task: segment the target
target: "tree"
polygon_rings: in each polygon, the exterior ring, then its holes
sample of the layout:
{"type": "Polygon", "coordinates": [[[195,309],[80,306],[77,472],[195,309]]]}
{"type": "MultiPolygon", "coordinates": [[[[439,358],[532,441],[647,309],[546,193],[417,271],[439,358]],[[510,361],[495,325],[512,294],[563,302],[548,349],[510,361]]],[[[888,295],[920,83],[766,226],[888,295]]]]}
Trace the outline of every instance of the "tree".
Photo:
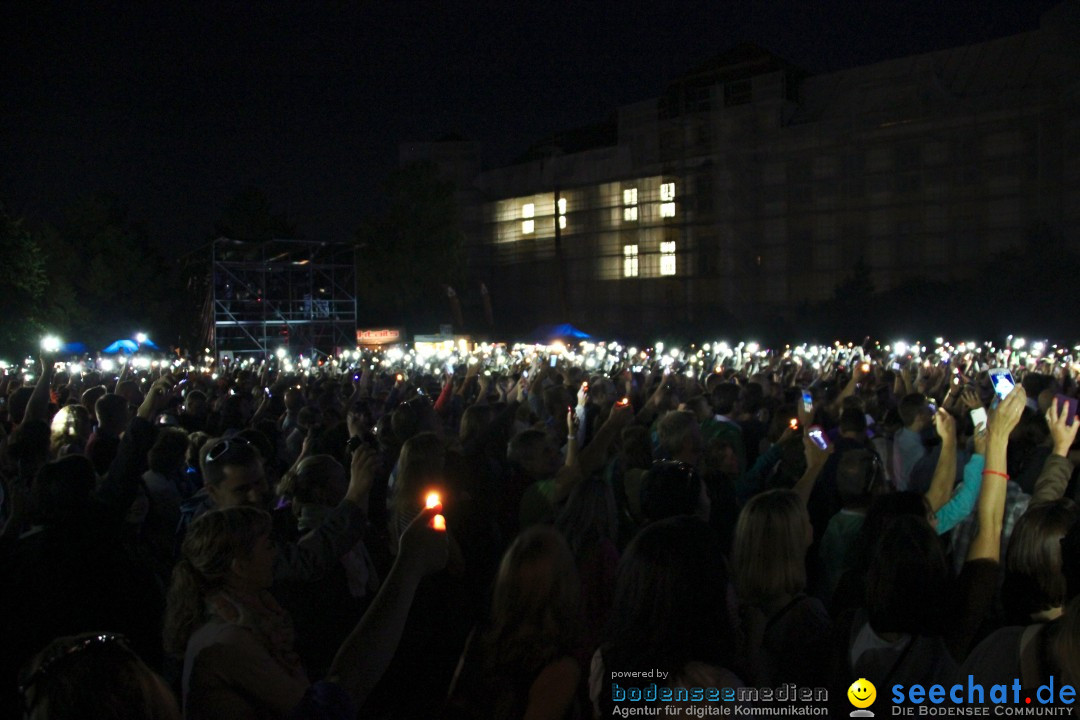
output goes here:
{"type": "Polygon", "coordinates": [[[444,179],[432,163],[415,163],[398,169],[387,180],[385,209],[366,222],[357,232],[360,293],[366,304],[375,310],[370,315],[371,321],[412,324],[432,324],[449,317],[445,287],[460,285],[463,269],[464,234],[459,221],[453,183],[444,179]]]}
{"type": "Polygon", "coordinates": [[[44,308],[42,303],[48,283],[45,270],[45,256],[36,240],[22,227],[22,221],[10,218],[0,205],[0,349],[5,353],[21,352],[33,348],[36,338],[43,329],[44,308]]]}
{"type": "Polygon", "coordinates": [[[95,348],[142,329],[157,338],[174,339],[177,320],[182,314],[174,269],[153,246],[146,232],[128,221],[126,208],[113,196],[96,195],[81,199],[67,208],[59,226],[46,226],[42,234],[42,243],[47,255],[49,281],[48,304],[50,318],[66,336],[95,348]]]}

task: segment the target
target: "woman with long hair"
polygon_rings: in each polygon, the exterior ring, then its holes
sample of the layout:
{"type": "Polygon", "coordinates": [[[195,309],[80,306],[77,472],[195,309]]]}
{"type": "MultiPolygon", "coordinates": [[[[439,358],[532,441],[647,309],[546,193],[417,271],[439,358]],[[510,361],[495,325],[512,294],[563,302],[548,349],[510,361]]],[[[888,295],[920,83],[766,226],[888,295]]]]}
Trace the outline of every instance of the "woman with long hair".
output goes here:
{"type": "Polygon", "coordinates": [[[611,717],[613,708],[612,683],[626,684],[621,673],[636,673],[645,668],[656,669],[668,688],[707,687],[737,687],[743,685],[734,671],[737,655],[728,570],[716,534],[705,522],[693,516],[680,516],[652,523],[639,533],[629,545],[620,562],[610,620],[604,642],[593,656],[588,691],[597,717],[611,717]]]}
{"type": "Polygon", "coordinates": [[[815,662],[830,636],[830,621],[820,600],[806,595],[806,555],[813,539],[813,532],[805,502],[794,490],[778,490],[763,492],[751,499],[741,511],[736,527],[733,554],[734,577],[746,630],[748,656],[754,664],[759,684],[791,682],[805,686],[820,687],[827,677],[823,663],[815,662]]]}
{"type": "Polygon", "coordinates": [[[446,533],[428,526],[441,508],[427,508],[409,525],[401,539],[401,552],[373,604],[339,649],[326,680],[311,684],[293,647],[294,631],[289,615],[270,596],[275,548],[270,538],[270,517],[264,511],[248,507],[234,507],[208,512],[192,523],[184,540],[181,560],[176,566],[168,596],[164,636],[166,651],[184,657],[182,685],[184,711],[187,718],[275,717],[352,717],[393,656],[416,588],[423,576],[443,566],[446,558],[446,533]]]}
{"type": "Polygon", "coordinates": [[[586,625],[583,645],[590,654],[598,644],[609,615],[619,559],[617,546],[618,532],[618,516],[614,494],[610,485],[603,479],[595,477],[579,482],[571,491],[566,504],[557,517],[555,526],[567,541],[575,561],[581,585],[581,606],[586,625]]]}
{"type": "Polygon", "coordinates": [[[573,557],[562,535],[549,527],[535,526],[521,533],[504,555],[497,576],[490,619],[484,628],[474,631],[470,637],[451,686],[446,715],[453,718],[489,718],[504,720],[528,717],[558,719],[573,716],[575,694],[581,675],[579,664],[573,657],[579,638],[579,589],[573,557]]]}

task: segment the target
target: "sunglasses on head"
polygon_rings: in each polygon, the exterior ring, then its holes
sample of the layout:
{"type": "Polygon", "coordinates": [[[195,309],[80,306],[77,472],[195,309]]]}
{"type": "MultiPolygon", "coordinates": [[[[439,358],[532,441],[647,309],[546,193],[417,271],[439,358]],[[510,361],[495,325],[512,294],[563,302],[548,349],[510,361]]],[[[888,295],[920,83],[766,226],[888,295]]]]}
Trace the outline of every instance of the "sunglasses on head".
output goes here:
{"type": "Polygon", "coordinates": [[[98,633],[92,635],[74,638],[72,642],[55,649],[47,657],[19,683],[18,691],[21,698],[26,716],[30,715],[39,697],[30,702],[28,696],[29,691],[36,683],[79,655],[87,651],[112,648],[130,655],[135,655],[127,638],[121,634],[109,633],[98,633]]]}
{"type": "Polygon", "coordinates": [[[251,442],[241,437],[234,437],[218,441],[206,454],[206,462],[212,463],[220,460],[226,456],[229,452],[238,448],[251,448],[251,442]]]}

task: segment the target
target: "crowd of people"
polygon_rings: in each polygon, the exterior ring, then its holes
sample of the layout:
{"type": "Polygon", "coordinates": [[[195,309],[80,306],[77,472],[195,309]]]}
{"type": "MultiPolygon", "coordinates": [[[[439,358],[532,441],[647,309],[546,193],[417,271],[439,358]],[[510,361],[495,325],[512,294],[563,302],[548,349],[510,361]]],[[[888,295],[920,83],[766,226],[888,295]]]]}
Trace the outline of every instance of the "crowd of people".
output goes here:
{"type": "MultiPolygon", "coordinates": [[[[668,688],[826,687],[831,714],[848,715],[847,687],[860,677],[878,688],[965,684],[1080,685],[1080,525],[1077,508],[1077,368],[1064,348],[1022,354],[1016,345],[904,347],[867,343],[770,351],[753,345],[639,349],[605,345],[460,350],[452,360],[409,351],[349,352],[324,360],[173,358],[136,362],[55,361],[6,370],[0,383],[3,493],[0,536],[1,716],[45,718],[611,718],[632,685],[668,688]],[[994,386],[991,368],[1010,368],[1015,388],[994,386]]],[[[686,712],[696,703],[672,700],[668,716],[686,712]]]]}

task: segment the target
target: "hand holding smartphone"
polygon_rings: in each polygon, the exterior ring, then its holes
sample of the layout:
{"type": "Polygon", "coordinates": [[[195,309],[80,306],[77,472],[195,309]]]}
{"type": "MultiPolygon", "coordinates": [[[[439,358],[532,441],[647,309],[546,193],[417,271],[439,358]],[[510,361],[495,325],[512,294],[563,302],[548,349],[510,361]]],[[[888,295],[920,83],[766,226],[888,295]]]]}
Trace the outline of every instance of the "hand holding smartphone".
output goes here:
{"type": "Polygon", "coordinates": [[[1015,382],[1009,370],[1004,367],[998,367],[990,370],[989,375],[994,388],[995,393],[999,399],[1004,399],[1015,387],[1015,382]]]}
{"type": "Polygon", "coordinates": [[[815,425],[808,428],[807,435],[816,446],[823,451],[828,450],[830,446],[828,438],[825,435],[824,430],[819,426],[815,425]]]}
{"type": "Polygon", "coordinates": [[[976,431],[978,431],[980,427],[985,428],[987,424],[987,414],[985,409],[981,407],[970,410],[970,416],[974,424],[976,431]]]}

